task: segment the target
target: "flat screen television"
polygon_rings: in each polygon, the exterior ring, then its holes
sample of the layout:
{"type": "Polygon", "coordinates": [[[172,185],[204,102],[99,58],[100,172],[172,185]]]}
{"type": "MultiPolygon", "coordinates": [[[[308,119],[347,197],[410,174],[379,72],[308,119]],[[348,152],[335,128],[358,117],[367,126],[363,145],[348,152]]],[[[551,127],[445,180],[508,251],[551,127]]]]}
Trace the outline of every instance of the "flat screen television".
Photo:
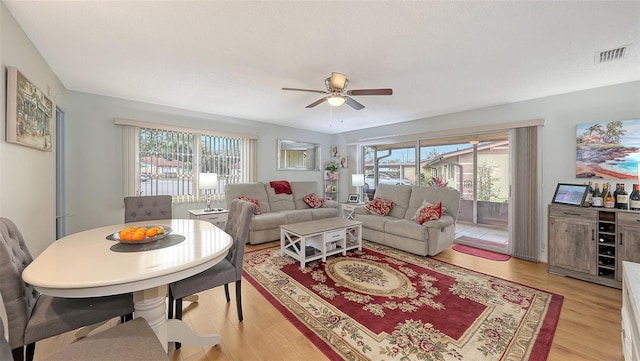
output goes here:
{"type": "Polygon", "coordinates": [[[589,185],[571,184],[563,183],[559,183],[554,194],[553,198],[552,203],[559,204],[574,206],[583,206],[584,201],[587,196],[589,189],[589,185]]]}

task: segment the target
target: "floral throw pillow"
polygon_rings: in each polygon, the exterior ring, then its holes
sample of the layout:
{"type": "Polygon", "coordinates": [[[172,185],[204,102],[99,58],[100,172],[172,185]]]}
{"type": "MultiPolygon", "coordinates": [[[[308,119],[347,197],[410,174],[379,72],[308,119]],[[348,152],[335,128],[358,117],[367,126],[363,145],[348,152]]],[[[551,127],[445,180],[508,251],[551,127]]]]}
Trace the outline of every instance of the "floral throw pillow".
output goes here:
{"type": "Polygon", "coordinates": [[[442,215],[442,203],[438,202],[437,204],[421,208],[419,211],[420,213],[417,219],[417,223],[422,224],[427,221],[434,220],[439,220],[442,215]]]}
{"type": "MultiPolygon", "coordinates": [[[[420,211],[421,212],[423,208],[431,206],[433,206],[435,205],[431,203],[426,200],[423,200],[420,206],[411,219],[411,220],[416,221],[420,215],[420,211]]],[[[442,212],[443,214],[446,210],[446,207],[442,206],[442,212]]]]}
{"type": "Polygon", "coordinates": [[[312,208],[317,208],[321,207],[324,203],[324,199],[323,199],[316,194],[315,193],[311,193],[303,198],[304,202],[312,208]]]}
{"type": "Polygon", "coordinates": [[[375,197],[374,200],[367,205],[366,208],[369,212],[383,216],[387,215],[393,207],[394,203],[393,201],[383,199],[379,197],[375,197]]]}
{"type": "Polygon", "coordinates": [[[255,215],[259,215],[263,213],[261,211],[260,209],[259,202],[257,199],[249,198],[244,196],[240,196],[239,199],[242,200],[250,202],[256,205],[257,209],[255,213],[255,215]]]}

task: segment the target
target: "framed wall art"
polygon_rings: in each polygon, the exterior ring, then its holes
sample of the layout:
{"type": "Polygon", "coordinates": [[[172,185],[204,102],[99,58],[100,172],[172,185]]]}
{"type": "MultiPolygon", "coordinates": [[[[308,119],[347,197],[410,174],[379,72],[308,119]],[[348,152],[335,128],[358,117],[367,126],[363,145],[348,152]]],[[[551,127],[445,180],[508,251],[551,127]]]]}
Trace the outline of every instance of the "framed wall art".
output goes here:
{"type": "Polygon", "coordinates": [[[52,137],[54,114],[54,105],[52,100],[48,97],[30,81],[15,67],[7,67],[7,108],[6,141],[38,149],[44,151],[52,151],[52,137]]]}
{"type": "Polygon", "coordinates": [[[619,120],[597,123],[580,124],[576,126],[576,178],[632,179],[637,179],[640,161],[640,118],[630,120],[619,120]]]}

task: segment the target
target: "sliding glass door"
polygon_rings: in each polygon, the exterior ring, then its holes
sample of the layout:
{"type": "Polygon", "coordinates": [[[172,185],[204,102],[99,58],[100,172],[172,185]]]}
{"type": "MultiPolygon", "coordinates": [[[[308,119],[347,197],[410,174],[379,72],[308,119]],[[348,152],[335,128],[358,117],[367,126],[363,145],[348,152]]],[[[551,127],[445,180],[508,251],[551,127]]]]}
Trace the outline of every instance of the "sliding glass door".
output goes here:
{"type": "Polygon", "coordinates": [[[455,188],[461,192],[461,205],[458,218],[457,233],[457,242],[498,252],[509,253],[510,159],[509,132],[470,135],[393,144],[363,146],[365,183],[364,189],[365,199],[372,199],[378,184],[406,185],[414,184],[455,188]]]}
{"type": "Polygon", "coordinates": [[[425,141],[420,141],[420,184],[425,185],[454,187],[461,192],[461,204],[458,217],[457,236],[456,242],[505,253],[509,253],[508,233],[509,229],[510,165],[508,132],[491,134],[425,141]]]}

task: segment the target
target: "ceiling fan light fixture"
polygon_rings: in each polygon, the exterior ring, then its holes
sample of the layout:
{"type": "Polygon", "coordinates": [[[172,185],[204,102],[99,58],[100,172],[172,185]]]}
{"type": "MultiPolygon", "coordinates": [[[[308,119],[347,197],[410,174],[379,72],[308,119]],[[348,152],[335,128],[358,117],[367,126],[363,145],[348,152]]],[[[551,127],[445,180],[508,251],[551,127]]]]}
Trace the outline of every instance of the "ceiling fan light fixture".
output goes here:
{"type": "Polygon", "coordinates": [[[327,98],[328,103],[332,106],[336,107],[340,106],[344,104],[346,100],[343,96],[336,95],[332,95],[327,98]]]}

